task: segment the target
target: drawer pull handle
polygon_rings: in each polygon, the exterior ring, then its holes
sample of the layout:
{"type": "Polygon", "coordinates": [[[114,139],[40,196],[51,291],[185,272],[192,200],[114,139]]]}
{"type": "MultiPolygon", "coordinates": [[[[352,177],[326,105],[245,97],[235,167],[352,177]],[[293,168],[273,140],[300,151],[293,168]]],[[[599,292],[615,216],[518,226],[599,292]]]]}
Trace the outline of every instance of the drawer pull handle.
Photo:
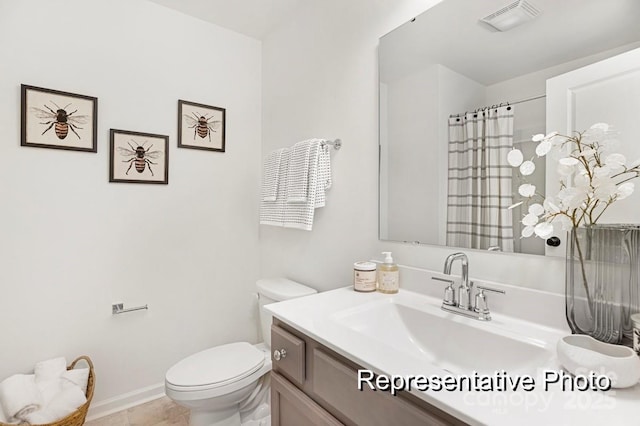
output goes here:
{"type": "Polygon", "coordinates": [[[274,351],[273,356],[276,361],[286,358],[286,354],[287,354],[286,350],[283,348],[284,349],[276,350],[274,351]]]}

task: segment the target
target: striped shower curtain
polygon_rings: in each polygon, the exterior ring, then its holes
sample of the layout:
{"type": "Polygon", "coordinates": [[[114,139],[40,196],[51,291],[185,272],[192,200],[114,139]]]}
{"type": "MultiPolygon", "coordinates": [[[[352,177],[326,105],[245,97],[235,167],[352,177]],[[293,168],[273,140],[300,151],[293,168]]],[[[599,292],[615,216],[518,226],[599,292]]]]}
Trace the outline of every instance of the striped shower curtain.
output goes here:
{"type": "Polygon", "coordinates": [[[508,208],[512,203],[512,169],[506,161],[507,154],[513,147],[513,106],[501,106],[449,118],[447,237],[447,246],[512,252],[514,245],[512,218],[511,212],[508,208]]]}

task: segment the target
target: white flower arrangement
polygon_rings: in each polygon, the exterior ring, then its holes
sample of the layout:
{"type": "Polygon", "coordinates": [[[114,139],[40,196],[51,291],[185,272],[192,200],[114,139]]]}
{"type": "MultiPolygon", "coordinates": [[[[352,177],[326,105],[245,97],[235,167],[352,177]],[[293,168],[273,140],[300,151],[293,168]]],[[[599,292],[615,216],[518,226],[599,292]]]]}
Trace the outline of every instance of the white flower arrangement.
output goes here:
{"type": "Polygon", "coordinates": [[[536,134],[531,139],[538,144],[535,151],[539,158],[551,153],[558,161],[557,169],[560,176],[560,191],[553,197],[546,197],[536,191],[536,187],[527,181],[525,177],[534,173],[536,167],[533,159],[525,161],[522,152],[518,149],[513,149],[508,153],[507,160],[510,165],[519,169],[523,181],[517,192],[526,199],[513,205],[509,209],[525,204],[528,208],[528,212],[521,221],[524,226],[521,237],[537,236],[544,239],[549,238],[553,232],[552,221],[559,221],[564,230],[595,224],[610,205],[631,195],[634,190],[634,183],[630,181],[640,176],[640,158],[629,164],[622,154],[611,152],[617,143],[613,137],[614,133],[608,124],[598,122],[583,132],[576,132],[575,136],[568,136],[553,132],[546,135],[536,134]]]}

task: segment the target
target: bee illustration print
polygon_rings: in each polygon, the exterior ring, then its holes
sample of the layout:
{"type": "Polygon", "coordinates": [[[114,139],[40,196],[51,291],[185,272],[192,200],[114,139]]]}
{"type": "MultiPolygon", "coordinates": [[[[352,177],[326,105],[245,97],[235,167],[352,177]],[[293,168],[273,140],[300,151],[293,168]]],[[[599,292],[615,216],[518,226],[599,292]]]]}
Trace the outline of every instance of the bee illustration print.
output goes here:
{"type": "Polygon", "coordinates": [[[56,110],[45,104],[44,105],[44,109],[36,107],[32,107],[31,109],[38,119],[47,120],[39,123],[48,126],[42,133],[42,136],[53,127],[57,137],[61,140],[66,138],[70,129],[80,140],[81,138],[76,129],[80,130],[84,128],[80,127],[88,122],[88,115],[75,115],[78,110],[67,112],[67,110],[71,104],[68,104],[62,108],[53,102],[49,101],[55,106],[56,110]]]}
{"type": "Polygon", "coordinates": [[[186,114],[183,115],[188,124],[190,129],[193,128],[194,130],[194,140],[196,139],[196,135],[203,139],[208,138],[209,142],[211,142],[211,133],[216,131],[220,128],[222,121],[220,120],[212,120],[213,116],[208,117],[204,115],[200,115],[192,111],[193,116],[186,114]]]}
{"type": "Polygon", "coordinates": [[[132,157],[127,160],[122,161],[130,164],[125,174],[128,175],[133,165],[138,173],[143,173],[147,167],[152,176],[154,176],[154,174],[151,166],[158,164],[150,160],[159,158],[163,152],[159,150],[151,151],[153,144],[145,149],[146,141],[141,145],[131,138],[131,141],[136,146],[134,147],[129,141],[127,143],[131,149],[128,149],[124,147],[118,147],[118,152],[124,157],[132,157]]]}

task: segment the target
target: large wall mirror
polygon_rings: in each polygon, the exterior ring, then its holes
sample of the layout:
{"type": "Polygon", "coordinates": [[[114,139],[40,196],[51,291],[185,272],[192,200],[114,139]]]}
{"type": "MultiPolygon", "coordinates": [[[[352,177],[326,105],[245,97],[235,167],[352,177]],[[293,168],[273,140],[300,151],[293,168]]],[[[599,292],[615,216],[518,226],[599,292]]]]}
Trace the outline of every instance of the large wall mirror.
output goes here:
{"type": "MultiPolygon", "coordinates": [[[[548,254],[547,242],[539,238],[521,238],[523,207],[509,208],[518,201],[519,171],[506,164],[506,155],[514,146],[521,150],[526,158],[536,157],[532,135],[555,130],[565,132],[570,128],[548,129],[549,102],[565,98],[565,94],[550,96],[547,92],[548,81],[636,49],[640,46],[640,0],[529,0],[512,3],[507,0],[445,0],[381,38],[379,46],[380,110],[380,239],[414,243],[532,254],[548,254]],[[507,26],[500,30],[481,20],[495,13],[493,24],[507,26]],[[517,14],[526,18],[522,24],[510,27],[517,14]]],[[[639,158],[640,76],[639,71],[631,81],[617,81],[609,99],[602,99],[602,90],[580,95],[580,101],[589,98],[598,105],[580,116],[570,111],[577,99],[572,98],[563,106],[573,127],[586,126],[588,120],[600,121],[613,120],[613,126],[627,127],[621,138],[639,158]],[[606,113],[614,104],[618,106],[615,113],[606,113]]],[[[542,192],[554,185],[555,165],[538,160],[536,173],[528,178],[542,192]]],[[[640,193],[637,199],[626,204],[636,212],[640,203],[640,193]]]]}

